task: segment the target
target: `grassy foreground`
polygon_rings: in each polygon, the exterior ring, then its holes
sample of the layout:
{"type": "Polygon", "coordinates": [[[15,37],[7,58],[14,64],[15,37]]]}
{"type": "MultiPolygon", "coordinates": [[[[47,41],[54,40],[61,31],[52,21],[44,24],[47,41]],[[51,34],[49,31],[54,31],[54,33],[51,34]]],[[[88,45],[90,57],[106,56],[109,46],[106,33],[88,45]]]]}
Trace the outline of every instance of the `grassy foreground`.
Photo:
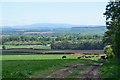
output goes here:
{"type": "Polygon", "coordinates": [[[106,80],[106,77],[108,79],[109,78],[111,80],[120,80],[120,64],[119,60],[115,59],[109,59],[107,60],[106,60],[101,68],[100,72],[101,70],[101,75],[104,80],[106,80]]]}
{"type": "Polygon", "coordinates": [[[62,60],[56,59],[58,60],[8,60],[10,61],[6,60],[3,60],[2,63],[3,68],[2,73],[3,78],[25,78],[25,77],[27,78],[31,76],[36,75],[36,73],[39,73],[41,76],[46,70],[48,74],[50,70],[51,71],[52,71],[59,68],[63,66],[67,66],[72,63],[83,63],[84,61],[85,60],[71,59],[73,60],[68,59],[62,60]]]}
{"type": "MultiPolygon", "coordinates": [[[[1,61],[2,59],[2,77],[5,78],[28,78],[33,77],[39,74],[40,77],[41,75],[41,77],[47,73],[48,74],[52,73],[51,72],[51,71],[55,71],[60,68],[62,67],[69,66],[71,64],[77,63],[80,64],[86,64],[90,63],[88,61],[92,60],[96,60],[96,61],[100,58],[98,57],[83,59],[77,59],[78,56],[73,55],[69,54],[36,54],[32,55],[34,54],[29,55],[31,54],[27,55],[1,55],[0,57],[3,57],[1,58],[0,59],[1,61]],[[64,55],[68,58],[65,59],[62,59],[62,56],[64,55]],[[89,60],[86,59],[91,59],[89,60]]],[[[93,55],[88,55],[91,56],[93,55]]]]}

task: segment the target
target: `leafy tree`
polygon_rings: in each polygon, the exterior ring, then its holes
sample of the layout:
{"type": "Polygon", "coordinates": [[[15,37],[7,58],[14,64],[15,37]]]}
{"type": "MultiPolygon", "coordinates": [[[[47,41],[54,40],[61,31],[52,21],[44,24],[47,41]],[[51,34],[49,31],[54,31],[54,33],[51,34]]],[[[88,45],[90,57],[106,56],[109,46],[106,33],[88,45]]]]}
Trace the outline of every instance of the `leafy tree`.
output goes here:
{"type": "Polygon", "coordinates": [[[54,49],[64,49],[62,50],[66,49],[79,50],[92,50],[96,49],[100,50],[103,49],[104,45],[102,42],[103,41],[87,41],[75,42],[77,43],[73,42],[66,41],[62,41],[60,42],[52,42],[51,44],[51,48],[54,49]]]}
{"type": "Polygon", "coordinates": [[[111,47],[111,45],[107,45],[104,49],[105,53],[106,54],[108,58],[114,58],[115,56],[111,47]]]}
{"type": "Polygon", "coordinates": [[[112,46],[113,52],[115,53],[116,57],[120,58],[120,2],[109,2],[107,6],[106,7],[106,12],[104,14],[106,17],[106,26],[108,30],[105,34],[105,42],[107,42],[107,44],[111,44],[112,46]]]}

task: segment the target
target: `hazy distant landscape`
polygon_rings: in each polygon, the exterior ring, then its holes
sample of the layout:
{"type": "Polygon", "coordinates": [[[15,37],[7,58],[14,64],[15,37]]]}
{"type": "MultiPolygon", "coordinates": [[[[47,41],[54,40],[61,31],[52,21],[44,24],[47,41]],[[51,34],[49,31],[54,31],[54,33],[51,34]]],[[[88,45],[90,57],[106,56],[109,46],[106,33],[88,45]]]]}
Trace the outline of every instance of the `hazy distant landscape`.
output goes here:
{"type": "Polygon", "coordinates": [[[104,34],[104,33],[107,29],[106,30],[105,26],[81,26],[77,25],[59,24],[53,24],[47,23],[45,24],[38,24],[22,26],[6,26],[2,27],[3,45],[4,45],[6,49],[13,48],[27,48],[40,49],[71,49],[76,50],[76,49],[80,50],[85,49],[103,49],[104,44],[102,42],[102,38],[104,34]],[[99,47],[96,47],[92,48],[95,44],[99,44],[99,47]],[[90,45],[92,45],[88,48],[84,46],[90,45]],[[80,44],[84,44],[85,45],[80,45],[80,44]],[[69,44],[69,48],[67,47],[69,44]]]}
{"type": "MultiPolygon", "coordinates": [[[[100,56],[104,55],[103,48],[104,48],[103,37],[104,33],[107,29],[106,30],[105,26],[85,26],[77,25],[59,24],[55,24],[45,23],[43,24],[37,24],[21,26],[3,26],[2,29],[2,42],[1,46],[2,48],[2,54],[3,66],[7,66],[3,68],[3,76],[4,78],[23,77],[28,77],[31,75],[32,77],[36,76],[37,77],[43,77],[47,76],[46,72],[42,73],[44,74],[41,73],[42,69],[45,66],[45,69],[43,71],[47,70],[47,73],[52,71],[50,70],[53,70],[54,71],[60,67],[63,67],[69,65],[73,66],[73,62],[77,63],[75,65],[76,67],[79,62],[79,60],[75,60],[75,59],[80,59],[78,58],[85,59],[87,58],[91,60],[99,60],[100,56]],[[20,68],[24,63],[28,64],[30,63],[28,62],[34,63],[34,60],[37,60],[41,63],[39,65],[43,63],[41,60],[46,60],[43,62],[45,62],[50,59],[50,61],[48,61],[47,65],[40,65],[42,66],[39,68],[37,68],[39,66],[37,65],[31,67],[31,65],[31,64],[25,67],[30,67],[32,69],[36,68],[39,69],[41,71],[38,73],[42,75],[39,75],[39,76],[34,72],[38,72],[39,71],[34,70],[30,71],[30,70],[22,70],[26,72],[24,73],[21,71],[17,71],[16,73],[16,69],[22,69],[24,68],[20,68]],[[15,67],[20,64],[19,68],[15,68],[14,70],[10,71],[12,67],[15,67]],[[7,67],[9,64],[14,64],[14,66],[12,66],[9,68],[7,67]],[[53,65],[56,67],[51,67],[49,70],[48,68],[53,65]],[[13,60],[12,63],[11,62],[6,60],[13,60]],[[22,60],[25,62],[18,62],[18,61],[22,60]],[[61,60],[65,57],[66,60],[61,60]],[[23,60],[28,60],[27,63],[26,61],[25,61],[23,60]],[[59,62],[62,64],[57,64],[59,62]],[[32,62],[30,61],[29,60],[32,60],[32,62]],[[17,62],[15,61],[18,60],[17,62]],[[12,73],[13,75],[10,74],[12,73]],[[54,65],[53,63],[54,61],[54,65]]],[[[79,68],[78,67],[75,71],[71,69],[71,72],[72,70],[73,74],[68,73],[67,71],[66,76],[67,77],[69,77],[69,75],[73,75],[74,78],[78,76],[79,75],[74,75],[79,68]]],[[[97,62],[92,62],[88,65],[92,65],[97,62]]],[[[88,67],[85,63],[84,66],[84,67],[88,67]]],[[[83,62],[82,63],[87,61],[88,60],[83,60],[83,62]]],[[[55,75],[59,74],[63,74],[59,72],[55,75]]],[[[52,76],[56,77],[58,76],[51,75],[52,78],[52,76]]]]}
{"type": "Polygon", "coordinates": [[[53,35],[57,36],[58,35],[104,35],[104,33],[107,29],[106,30],[105,26],[98,26],[100,25],[96,26],[89,26],[85,25],[87,26],[83,25],[85,26],[77,25],[61,24],[55,24],[46,23],[42,24],[35,24],[31,25],[19,26],[6,26],[2,27],[2,35],[5,36],[25,36],[27,35],[32,36],[47,35],[51,36],[53,35]]]}

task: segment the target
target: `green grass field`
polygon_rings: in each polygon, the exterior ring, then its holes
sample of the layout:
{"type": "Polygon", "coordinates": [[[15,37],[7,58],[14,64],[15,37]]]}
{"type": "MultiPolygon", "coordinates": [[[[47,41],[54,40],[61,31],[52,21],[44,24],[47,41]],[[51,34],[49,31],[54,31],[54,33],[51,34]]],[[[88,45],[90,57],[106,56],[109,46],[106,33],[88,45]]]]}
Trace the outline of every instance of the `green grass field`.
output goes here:
{"type": "Polygon", "coordinates": [[[5,45],[5,48],[8,49],[13,49],[26,48],[38,49],[42,49],[46,50],[47,48],[47,50],[52,48],[49,46],[37,45],[5,45]]]}
{"type": "Polygon", "coordinates": [[[120,75],[119,77],[120,73],[120,64],[119,60],[115,59],[110,59],[106,60],[103,66],[102,66],[100,71],[101,71],[102,78],[111,78],[112,79],[113,78],[115,80],[120,80],[120,75]]]}
{"type": "MultiPolygon", "coordinates": [[[[77,59],[78,57],[79,56],[75,56],[70,54],[38,54],[34,55],[33,54],[29,55],[2,55],[2,59],[1,57],[0,60],[42,60],[55,59],[62,59],[62,56],[66,56],[66,59],[77,59]]],[[[86,58],[89,59],[94,60],[98,60],[99,58],[100,57],[95,57],[93,58],[86,58]]],[[[93,56],[91,55],[89,55],[89,56],[93,56]]],[[[84,59],[83,57],[82,59],[84,59]]],[[[88,55],[87,55],[87,56],[88,56],[88,55]]]]}
{"type": "Polygon", "coordinates": [[[70,60],[72,59],[61,60],[57,59],[58,60],[8,60],[10,61],[6,60],[3,60],[2,63],[3,69],[2,74],[3,78],[17,78],[21,77],[23,78],[33,76],[35,76],[39,74],[41,76],[42,76],[46,73],[44,72],[48,73],[54,70],[54,71],[59,68],[61,67],[68,66],[69,66],[70,63],[79,63],[81,62],[82,63],[87,61],[75,59],[70,60]]]}
{"type": "MultiPolygon", "coordinates": [[[[43,54],[41,55],[4,55],[2,56],[2,60],[42,60],[55,59],[62,59],[62,55],[63,57],[62,53],[61,55],[56,55],[58,54],[54,55],[45,54],[47,55],[43,54]]],[[[67,55],[66,54],[68,60],[69,59],[74,59],[78,57],[67,55]]]]}
{"type": "MultiPolygon", "coordinates": [[[[78,56],[73,55],[69,54],[36,54],[35,55],[31,54],[32,55],[28,54],[30,55],[1,55],[0,57],[3,57],[1,58],[0,59],[1,61],[2,59],[2,67],[3,65],[2,73],[2,77],[5,78],[21,78],[36,77],[36,76],[39,77],[44,77],[44,75],[47,75],[54,71],[63,67],[68,66],[74,63],[82,64],[85,63],[83,64],[88,64],[90,60],[95,61],[99,60],[99,57],[90,58],[86,59],[82,58],[83,59],[77,59],[78,56]],[[68,58],[65,59],[62,59],[62,56],[64,55],[68,58]]],[[[93,55],[88,55],[91,56],[93,55]]],[[[73,73],[72,75],[74,75],[73,73]]]]}

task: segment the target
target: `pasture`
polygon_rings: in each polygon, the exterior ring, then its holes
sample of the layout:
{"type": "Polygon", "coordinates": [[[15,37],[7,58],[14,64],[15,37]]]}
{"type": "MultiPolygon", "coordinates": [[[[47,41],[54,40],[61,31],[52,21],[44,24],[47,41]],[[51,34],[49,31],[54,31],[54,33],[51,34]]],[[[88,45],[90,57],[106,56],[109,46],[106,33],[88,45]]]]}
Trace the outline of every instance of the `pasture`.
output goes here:
{"type": "Polygon", "coordinates": [[[25,49],[23,48],[30,49],[35,49],[48,50],[52,48],[50,46],[40,45],[4,45],[6,49],[25,49]]]}
{"type": "MultiPolygon", "coordinates": [[[[3,60],[2,62],[2,66],[4,66],[2,72],[3,79],[4,78],[30,78],[32,77],[37,78],[37,77],[39,78],[44,77],[44,78],[51,73],[52,73],[60,69],[70,67],[77,64],[84,64],[84,66],[80,68],[85,68],[90,66],[92,64],[96,62],[94,61],[87,60],[71,59],[64,59],[66,60],[62,59],[61,60],[59,59],[52,59],[54,60],[50,59],[52,60],[3,60]]],[[[78,76],[77,74],[76,76],[78,76]]]]}
{"type": "MultiPolygon", "coordinates": [[[[80,68],[90,67],[89,66],[89,65],[94,63],[95,62],[99,61],[99,56],[95,54],[93,55],[84,55],[86,56],[90,56],[92,57],[90,58],[82,58],[78,59],[79,56],[78,55],[70,54],[34,54],[26,53],[26,55],[21,55],[17,54],[11,55],[1,55],[0,57],[3,57],[1,58],[0,59],[1,61],[2,59],[2,64],[3,68],[2,73],[3,78],[22,78],[39,77],[45,77],[51,73],[62,68],[64,68],[79,64],[84,64],[84,66],[80,68]],[[66,58],[61,58],[64,56],[66,56],[66,58]],[[93,57],[91,56],[95,56],[96,57],[93,57]],[[90,63],[87,62],[92,62],[90,63]]],[[[68,73],[70,74],[66,75],[66,77],[70,77],[68,76],[71,75],[73,75],[74,78],[74,72],[76,73],[76,70],[72,70],[73,72],[72,74],[68,73]]],[[[81,56],[83,56],[82,54],[81,56]]]]}
{"type": "Polygon", "coordinates": [[[32,54],[28,53],[28,56],[26,52],[26,55],[2,55],[2,58],[0,60],[42,60],[55,59],[62,59],[63,56],[66,56],[65,60],[66,59],[78,59],[78,57],[81,57],[81,59],[85,59],[98,60],[100,57],[100,55],[79,55],[81,56],[70,54],[32,54]],[[82,58],[82,56],[83,56],[83,57],[82,58]],[[90,57],[87,57],[88,56],[90,57]],[[93,57],[92,58],[92,56],[93,56],[93,57]],[[88,58],[85,58],[86,57],[88,58]]]}
{"type": "Polygon", "coordinates": [[[3,68],[3,69],[2,73],[3,71],[2,75],[3,73],[3,78],[19,78],[20,77],[25,78],[26,77],[30,77],[30,75],[32,75],[37,72],[40,74],[44,71],[47,70],[47,72],[50,68],[50,70],[56,68],[57,68],[66,64],[67,63],[74,62],[77,60],[12,60],[6,61],[8,60],[3,60],[2,62],[4,67],[3,68]]]}

